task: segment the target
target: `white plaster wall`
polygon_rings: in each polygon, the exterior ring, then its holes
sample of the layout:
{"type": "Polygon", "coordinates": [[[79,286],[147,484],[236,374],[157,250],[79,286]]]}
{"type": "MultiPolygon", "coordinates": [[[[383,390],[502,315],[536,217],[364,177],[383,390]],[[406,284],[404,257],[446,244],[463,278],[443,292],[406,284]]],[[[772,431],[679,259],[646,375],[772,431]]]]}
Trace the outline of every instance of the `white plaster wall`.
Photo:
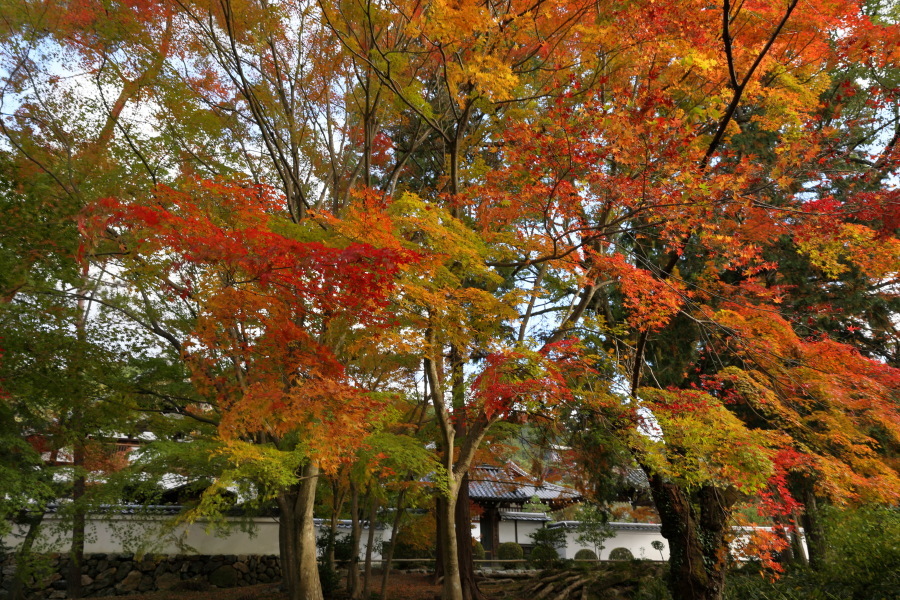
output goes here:
{"type": "Polygon", "coordinates": [[[499,539],[500,543],[511,542],[516,542],[522,545],[529,545],[534,543],[528,535],[542,527],[544,523],[539,521],[505,521],[501,520],[499,524],[499,539]]]}
{"type": "MultiPolygon", "coordinates": [[[[231,554],[279,555],[278,522],[275,518],[258,518],[250,520],[227,519],[224,527],[213,528],[207,520],[175,525],[170,519],[124,516],[97,516],[88,516],[86,531],[85,553],[199,554],[204,555],[231,554]]],[[[47,515],[35,549],[46,552],[64,552],[68,550],[71,538],[64,523],[53,515],[47,515]]],[[[4,545],[15,548],[21,543],[26,528],[18,527],[2,540],[4,545]]],[[[376,529],[373,558],[380,559],[380,542],[390,537],[390,530],[376,529]]],[[[365,556],[368,530],[362,529],[360,558],[365,556]]],[[[321,532],[321,523],[316,523],[316,536],[321,532]]],[[[339,534],[348,534],[347,530],[339,528],[339,534]]]]}
{"type": "MultiPolygon", "coordinates": [[[[250,520],[226,519],[227,529],[213,528],[209,522],[174,524],[170,518],[120,515],[110,516],[93,515],[88,518],[85,551],[91,553],[197,554],[206,555],[229,554],[251,554],[278,555],[278,521],[273,518],[258,518],[250,520]]],[[[668,560],[669,553],[668,544],[659,533],[658,526],[626,523],[611,523],[616,536],[605,541],[599,559],[608,559],[610,550],[620,547],[628,548],[636,558],[660,560],[660,553],[650,546],[655,539],[664,543],[663,560],[668,560]]],[[[70,533],[64,530],[64,524],[54,515],[46,515],[36,550],[47,552],[66,552],[69,547],[70,533]]],[[[533,543],[528,534],[542,527],[544,523],[536,521],[500,521],[499,526],[500,542],[516,541],[516,528],[518,528],[518,543],[525,545],[533,543]]],[[[595,548],[576,543],[577,532],[572,528],[566,528],[567,546],[559,551],[563,558],[573,558],[580,548],[595,548]]],[[[24,528],[14,528],[13,532],[2,540],[5,546],[16,548],[25,534],[24,528]]],[[[390,529],[377,529],[373,559],[381,559],[380,548],[382,540],[389,540],[390,529]]],[[[746,535],[739,534],[731,547],[739,561],[748,559],[740,549],[746,541],[746,535]]],[[[368,531],[363,527],[360,558],[364,558],[368,531]]],[[[316,521],[316,535],[321,532],[322,522],[316,521]]],[[[347,536],[349,530],[341,528],[338,532],[347,536]]]]}
{"type": "MultiPolygon", "coordinates": [[[[624,524],[610,523],[616,535],[604,541],[603,548],[598,555],[598,559],[605,560],[609,558],[609,554],[613,549],[621,547],[627,548],[635,558],[645,558],[651,560],[660,560],[660,553],[651,546],[653,541],[661,541],[664,545],[663,560],[668,560],[669,555],[667,543],[658,531],[658,527],[649,527],[638,530],[631,529],[631,524],[624,524]]],[[[574,529],[566,528],[567,543],[565,548],[560,550],[561,557],[569,559],[574,558],[579,549],[586,548],[596,552],[595,548],[590,545],[581,545],[576,540],[578,534],[574,529]]]]}

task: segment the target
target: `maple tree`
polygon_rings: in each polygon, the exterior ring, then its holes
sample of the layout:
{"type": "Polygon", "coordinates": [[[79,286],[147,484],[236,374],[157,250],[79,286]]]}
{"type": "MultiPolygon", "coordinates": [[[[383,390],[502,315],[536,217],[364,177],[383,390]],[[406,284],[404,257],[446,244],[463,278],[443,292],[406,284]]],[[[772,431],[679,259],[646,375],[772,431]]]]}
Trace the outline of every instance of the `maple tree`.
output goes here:
{"type": "MultiPolygon", "coordinates": [[[[43,398],[47,412],[56,413],[63,440],[72,456],[71,569],[67,578],[69,596],[80,597],[80,570],[84,541],[84,513],[88,507],[89,436],[107,436],[111,421],[98,420],[96,398],[109,398],[109,394],[87,395],[101,385],[98,380],[87,382],[85,374],[97,375],[89,356],[110,366],[106,374],[116,372],[122,361],[95,351],[109,334],[108,323],[92,323],[90,311],[99,288],[87,261],[77,248],[84,242],[76,224],[79,211],[102,194],[123,189],[131,163],[115,152],[127,143],[115,132],[128,132],[131,120],[125,116],[137,103],[148,85],[156,80],[167,53],[171,23],[157,30],[154,26],[167,23],[160,13],[147,20],[122,17],[117,27],[97,18],[105,8],[99,4],[87,4],[70,13],[63,4],[45,6],[8,2],[3,5],[4,18],[0,35],[0,63],[3,74],[0,127],[4,142],[4,180],[9,175],[10,189],[5,189],[3,242],[5,275],[0,292],[12,318],[24,307],[35,317],[44,309],[48,324],[64,313],[77,334],[77,343],[66,342],[65,327],[60,327],[60,347],[48,355],[69,366],[63,377],[73,382],[66,402],[55,403],[53,393],[43,398]],[[69,79],[65,69],[82,70],[69,79]]],[[[14,401],[27,403],[35,398],[17,394],[14,401]]],[[[28,356],[29,350],[19,347],[14,350],[28,356]]],[[[103,272],[102,260],[92,262],[103,272]]]]}
{"type": "MultiPolygon", "coordinates": [[[[774,443],[712,404],[674,401],[661,404],[649,400],[659,394],[644,387],[649,368],[656,385],[683,387],[698,384],[693,368],[718,370],[727,355],[714,355],[698,366],[694,359],[727,325],[715,309],[729,299],[746,308],[778,311],[780,266],[771,252],[786,237],[821,270],[847,270],[840,261],[856,263],[872,283],[891,282],[896,272],[895,231],[881,232],[858,222],[860,211],[821,215],[809,196],[827,192],[811,185],[849,158],[835,149],[839,128],[822,127],[820,95],[832,83],[828,69],[840,61],[854,62],[855,43],[830,48],[822,32],[834,32],[834,23],[851,20],[860,28],[845,39],[896,35],[896,28],[872,23],[866,16],[821,11],[810,15],[795,3],[730,6],[727,2],[719,10],[651,5],[608,11],[608,37],[597,42],[611,52],[602,83],[590,91],[573,84],[572,94],[549,105],[535,124],[524,120],[508,128],[502,145],[506,168],[493,170],[471,196],[473,209],[482,219],[489,241],[518,249],[521,259],[505,263],[515,269],[532,269],[536,283],[569,272],[582,289],[569,305],[557,306],[562,324],[597,330],[601,345],[627,358],[633,428],[647,420],[633,410],[638,402],[653,412],[664,444],[677,438],[687,457],[701,453],[687,464],[646,449],[642,437],[632,443],[633,453],[647,472],[672,551],[672,583],[676,597],[719,597],[722,588],[731,508],[745,487],[760,490],[764,482],[751,483],[751,474],[765,472],[766,446],[774,443]],[[761,451],[752,470],[739,463],[752,457],[746,450],[731,457],[716,456],[703,439],[725,430],[736,440],[754,434],[743,446],[761,451]],[[709,460],[717,472],[704,474],[695,467],[709,460]],[[590,323],[583,319],[594,314],[606,321],[590,323]],[[802,72],[803,86],[793,83],[802,72]],[[686,27],[680,21],[700,19],[686,27]]],[[[848,208],[867,198],[849,177],[840,190],[848,208]]],[[[890,223],[893,206],[878,199],[867,219],[890,223]]],[[[859,377],[871,374],[867,361],[847,361],[859,377]]],[[[612,422],[622,423],[622,411],[612,404],[612,422]]],[[[887,414],[896,409],[883,394],[887,414]]],[[[885,149],[885,158],[893,153],[892,141],[885,149]]],[[[896,102],[887,91],[883,102],[896,102]]]]}
{"type": "MultiPolygon", "coordinates": [[[[3,129],[21,164],[54,180],[33,195],[72,214],[101,197],[103,211],[117,210],[112,241],[82,248],[96,266],[106,251],[121,253],[132,292],[108,299],[124,315],[168,344],[174,364],[183,359],[194,387],[182,400],[160,393],[162,406],[214,422],[238,471],[275,463],[275,486],[312,505],[318,463],[331,470],[344,458],[323,451],[327,437],[361,431],[349,425],[380,405],[369,392],[411,383],[392,374],[396,364],[421,365],[436,422],[442,468],[438,523],[446,600],[477,597],[468,549],[466,474],[489,430],[502,421],[535,412],[592,424],[618,456],[630,455],[647,473],[671,552],[672,589],[678,599],[720,597],[732,514],[736,503],[751,499],[788,525],[804,504],[809,518],[816,502],[884,502],[896,486],[897,202],[890,180],[897,167],[896,25],[890,7],[795,0],[730,2],[471,2],[165,2],[137,3],[111,17],[100,3],[79,3],[73,20],[59,20],[39,2],[22,2],[3,37],[4,61],[18,104],[3,129]],[[35,49],[46,39],[86,68],[97,95],[83,94],[57,80],[35,49]],[[378,386],[356,384],[390,354],[378,386]],[[65,121],[75,113],[91,116],[73,133],[65,121]]],[[[308,543],[302,556],[285,557],[292,595],[320,596],[308,543]]],[[[19,271],[33,275],[49,251],[38,241],[19,271]]],[[[2,290],[9,296],[25,281],[18,276],[2,290]]]]}
{"type": "Polygon", "coordinates": [[[397,266],[414,258],[412,254],[355,244],[338,247],[324,245],[315,231],[296,227],[277,215],[284,210],[283,199],[265,188],[245,183],[187,181],[178,189],[158,187],[150,204],[103,202],[112,217],[98,216],[99,230],[117,231],[112,242],[129,248],[125,268],[142,279],[155,278],[164,293],[185,303],[194,316],[171,341],[186,362],[197,396],[196,406],[183,409],[191,416],[216,423],[221,441],[218,449],[234,467],[230,475],[221,478],[214,488],[223,490],[233,478],[256,478],[258,495],[277,501],[281,514],[280,540],[286,581],[292,595],[306,598],[308,582],[318,582],[318,575],[302,570],[316,565],[312,515],[318,471],[332,471],[358,446],[379,403],[354,383],[342,358],[388,323],[382,311],[397,266]]]}

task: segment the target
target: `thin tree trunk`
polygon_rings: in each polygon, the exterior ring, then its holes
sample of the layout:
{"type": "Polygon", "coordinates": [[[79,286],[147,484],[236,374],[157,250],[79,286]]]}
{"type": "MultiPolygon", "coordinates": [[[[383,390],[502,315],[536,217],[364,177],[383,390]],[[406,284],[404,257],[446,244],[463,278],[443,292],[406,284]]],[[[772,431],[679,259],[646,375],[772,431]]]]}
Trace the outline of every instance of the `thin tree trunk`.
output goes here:
{"type": "Polygon", "coordinates": [[[461,482],[456,504],[455,517],[456,521],[455,534],[458,550],[457,554],[460,574],[460,582],[464,600],[480,600],[484,597],[479,588],[475,578],[473,548],[471,528],[471,509],[468,488],[469,477],[467,472],[461,482]]]}
{"type": "Polygon", "coordinates": [[[377,516],[379,505],[377,497],[371,493],[371,503],[368,524],[367,544],[365,556],[363,582],[363,597],[368,598],[370,593],[372,574],[372,557],[375,541],[375,535],[377,516]]]}
{"type": "Polygon", "coordinates": [[[350,486],[351,502],[351,554],[348,566],[347,585],[347,589],[351,598],[356,599],[360,597],[361,591],[359,576],[359,558],[361,531],[360,532],[359,505],[359,491],[355,484],[351,482],[350,486]]]}
{"type": "Polygon", "coordinates": [[[326,549],[326,553],[325,560],[328,567],[332,572],[336,570],[335,548],[337,539],[337,527],[338,521],[337,516],[333,514],[329,524],[329,543],[326,549]]]}
{"type": "Polygon", "coordinates": [[[25,569],[22,568],[23,564],[27,561],[34,543],[38,536],[39,531],[45,515],[45,511],[41,509],[40,513],[28,514],[25,519],[28,526],[28,530],[22,544],[16,553],[16,573],[10,593],[10,600],[24,600],[26,594],[25,585],[25,569]]]}
{"type": "MultiPolygon", "coordinates": [[[[85,508],[82,501],[85,493],[86,479],[83,473],[76,475],[74,483],[72,496],[73,504],[72,539],[70,551],[67,578],[67,597],[73,599],[81,598],[82,594],[81,576],[84,556],[85,534],[85,508]]],[[[84,461],[84,447],[82,443],[76,443],[73,462],[76,470],[82,468],[84,461]]]]}
{"type": "Polygon", "coordinates": [[[406,490],[404,489],[399,492],[396,510],[392,526],[390,542],[383,551],[382,562],[381,600],[388,600],[387,588],[392,565],[393,556],[401,521],[405,511],[404,503],[406,490]]]}
{"type": "Polygon", "coordinates": [[[791,532],[791,543],[793,548],[795,561],[799,564],[806,566],[808,566],[809,562],[802,535],[800,530],[801,524],[801,517],[796,509],[793,514],[793,524],[794,528],[791,532]]]}
{"type": "MultiPolygon", "coordinates": [[[[69,426],[70,432],[74,433],[73,454],[73,475],[72,504],[73,512],[71,532],[71,543],[67,576],[67,597],[73,599],[81,598],[83,592],[81,583],[82,567],[84,556],[85,534],[85,513],[84,498],[86,490],[86,476],[84,472],[86,427],[85,422],[85,404],[89,401],[80,385],[77,383],[74,391],[75,405],[69,426]]],[[[85,343],[87,338],[86,329],[90,303],[86,298],[90,289],[87,279],[88,275],[88,266],[84,265],[81,274],[82,279],[77,306],[77,317],[75,322],[76,336],[80,343],[85,343]]],[[[77,358],[72,364],[76,377],[81,368],[80,363],[84,358],[80,350],[77,358]]]]}
{"type": "Polygon", "coordinates": [[[444,573],[444,554],[443,550],[447,545],[446,536],[447,530],[444,521],[446,510],[445,506],[446,502],[446,498],[441,494],[437,494],[435,500],[435,546],[436,550],[435,555],[435,566],[433,578],[433,583],[437,584],[442,580],[444,573]]]}
{"type": "Polygon", "coordinates": [[[329,544],[326,550],[326,561],[330,571],[334,572],[336,570],[335,549],[337,538],[337,529],[342,500],[339,494],[340,485],[336,476],[330,480],[332,491],[332,512],[329,527],[329,544]]]}

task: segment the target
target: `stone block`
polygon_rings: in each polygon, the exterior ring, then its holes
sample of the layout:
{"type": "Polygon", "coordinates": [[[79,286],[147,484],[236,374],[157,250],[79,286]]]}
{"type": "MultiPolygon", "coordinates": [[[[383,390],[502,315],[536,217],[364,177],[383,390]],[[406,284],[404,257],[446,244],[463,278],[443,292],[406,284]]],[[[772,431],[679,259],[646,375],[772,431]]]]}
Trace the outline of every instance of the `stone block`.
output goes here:
{"type": "Polygon", "coordinates": [[[209,584],[219,587],[232,587],[236,586],[239,579],[237,571],[229,565],[222,565],[210,573],[208,577],[209,584]]]}
{"type": "Polygon", "coordinates": [[[143,560],[139,566],[139,570],[143,572],[147,572],[155,570],[158,564],[154,561],[148,560],[143,560]]]}
{"type": "Polygon", "coordinates": [[[118,592],[127,593],[136,591],[141,583],[142,575],[140,571],[132,570],[126,575],[122,581],[115,586],[118,592]]]}
{"type": "Polygon", "coordinates": [[[99,572],[99,573],[95,579],[102,582],[107,582],[113,580],[118,570],[116,567],[110,567],[99,572]]]}
{"type": "Polygon", "coordinates": [[[181,577],[175,573],[165,573],[156,577],[156,585],[159,590],[168,590],[179,582],[181,581],[181,577]]]}

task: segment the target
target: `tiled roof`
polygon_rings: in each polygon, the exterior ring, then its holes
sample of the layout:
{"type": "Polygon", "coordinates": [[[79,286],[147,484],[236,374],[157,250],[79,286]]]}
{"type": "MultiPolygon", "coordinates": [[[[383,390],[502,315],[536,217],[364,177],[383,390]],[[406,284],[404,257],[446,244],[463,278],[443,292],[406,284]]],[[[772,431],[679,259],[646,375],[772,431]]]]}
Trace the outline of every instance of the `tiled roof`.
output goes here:
{"type": "Polygon", "coordinates": [[[501,511],[499,514],[502,521],[538,521],[545,522],[550,521],[550,517],[544,513],[510,511],[501,511]]]}
{"type": "MultiPolygon", "coordinates": [[[[659,532],[662,525],[655,523],[637,523],[615,522],[611,522],[607,524],[614,530],[619,531],[640,531],[659,532]]],[[[572,529],[578,527],[580,521],[561,521],[548,525],[549,528],[559,528],[572,529]]]]}
{"type": "Polygon", "coordinates": [[[573,489],[556,484],[537,481],[515,464],[511,463],[505,467],[480,465],[471,469],[469,475],[469,497],[475,501],[491,501],[523,504],[536,496],[540,501],[550,504],[567,504],[578,501],[583,497],[573,489]]]}
{"type": "Polygon", "coordinates": [[[645,489],[649,488],[649,481],[646,474],[642,469],[636,468],[627,468],[625,474],[625,481],[636,489],[645,489]]]}
{"type": "MultiPolygon", "coordinates": [[[[182,511],[184,507],[180,505],[147,505],[126,504],[122,505],[101,505],[91,510],[93,514],[126,515],[165,515],[169,516],[176,515],[182,511]]],[[[51,503],[43,506],[43,512],[54,514],[61,510],[60,504],[56,503],[51,503]]],[[[41,509],[39,507],[35,507],[36,511],[41,509]]]]}

